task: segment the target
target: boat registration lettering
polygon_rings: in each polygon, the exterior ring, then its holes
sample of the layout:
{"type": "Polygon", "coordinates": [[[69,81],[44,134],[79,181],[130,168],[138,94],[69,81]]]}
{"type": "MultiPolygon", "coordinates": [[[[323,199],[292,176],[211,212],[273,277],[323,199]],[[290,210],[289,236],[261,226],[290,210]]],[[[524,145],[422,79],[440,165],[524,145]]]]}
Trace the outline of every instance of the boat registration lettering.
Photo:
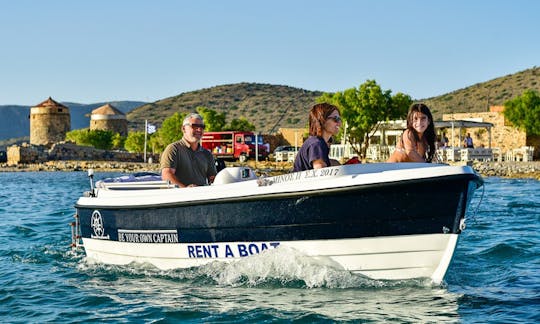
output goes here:
{"type": "Polygon", "coordinates": [[[322,169],[318,169],[319,173],[319,176],[334,176],[338,174],[339,173],[339,169],[337,168],[320,168],[322,169]]]}
{"type": "Polygon", "coordinates": [[[247,243],[225,244],[221,245],[217,244],[188,244],[187,247],[189,258],[232,258],[245,257],[256,254],[268,249],[275,248],[281,243],[277,242],[272,242],[266,243],[247,243]]]}
{"type": "Polygon", "coordinates": [[[308,170],[307,170],[303,172],[305,178],[325,177],[330,176],[336,176],[339,172],[339,168],[334,168],[329,167],[325,168],[308,170]]]}
{"type": "Polygon", "coordinates": [[[303,179],[307,179],[321,177],[329,177],[338,175],[340,169],[336,167],[329,167],[325,168],[308,170],[302,172],[298,172],[280,175],[272,177],[272,183],[280,183],[294,181],[303,179]]]}

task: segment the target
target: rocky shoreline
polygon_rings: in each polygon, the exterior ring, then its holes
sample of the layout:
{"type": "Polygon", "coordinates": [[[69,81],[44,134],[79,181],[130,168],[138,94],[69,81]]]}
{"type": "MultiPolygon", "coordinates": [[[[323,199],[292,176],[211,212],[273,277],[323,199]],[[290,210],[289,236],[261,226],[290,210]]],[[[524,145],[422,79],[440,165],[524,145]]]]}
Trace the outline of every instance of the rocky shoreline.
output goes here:
{"type": "Polygon", "coordinates": [[[522,162],[488,162],[474,161],[471,166],[484,177],[490,177],[492,176],[508,178],[532,178],[540,181],[540,161],[522,162]]]}
{"type": "MultiPolygon", "coordinates": [[[[49,161],[44,163],[28,164],[21,164],[14,166],[10,166],[5,163],[0,164],[0,172],[33,172],[42,171],[46,172],[61,171],[67,172],[80,171],[86,171],[93,168],[95,172],[116,172],[123,173],[146,172],[159,172],[160,168],[158,163],[119,162],[109,161],[49,161]]],[[[475,161],[469,164],[479,173],[485,177],[526,178],[531,178],[540,180],[540,161],[526,162],[487,162],[475,161]]],[[[256,164],[251,160],[247,164],[259,174],[265,174],[270,176],[289,172],[292,168],[291,163],[281,162],[260,162],[256,164]]],[[[242,165],[239,163],[228,163],[228,166],[237,166],[242,165]]]]}

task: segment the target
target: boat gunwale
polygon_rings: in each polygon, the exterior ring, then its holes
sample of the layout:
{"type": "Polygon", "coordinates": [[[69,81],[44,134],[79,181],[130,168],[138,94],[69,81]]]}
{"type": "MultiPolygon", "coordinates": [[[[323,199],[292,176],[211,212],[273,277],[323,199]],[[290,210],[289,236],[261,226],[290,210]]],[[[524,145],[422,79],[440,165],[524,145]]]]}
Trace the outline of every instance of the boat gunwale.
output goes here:
{"type": "MultiPolygon", "coordinates": [[[[246,196],[227,197],[171,202],[135,205],[115,205],[81,204],[78,202],[73,206],[78,209],[145,209],[149,208],[156,209],[187,206],[208,205],[223,203],[245,201],[270,200],[284,198],[290,198],[308,196],[322,196],[335,194],[341,192],[349,192],[369,190],[374,188],[413,185],[417,183],[436,181],[443,181],[460,179],[477,182],[477,189],[483,184],[483,179],[475,173],[463,173],[439,176],[409,179],[402,179],[394,181],[389,181],[373,183],[363,183],[323,189],[309,189],[301,191],[291,191],[263,193],[246,196]]],[[[148,189],[151,190],[164,190],[162,189],[148,189]]]]}

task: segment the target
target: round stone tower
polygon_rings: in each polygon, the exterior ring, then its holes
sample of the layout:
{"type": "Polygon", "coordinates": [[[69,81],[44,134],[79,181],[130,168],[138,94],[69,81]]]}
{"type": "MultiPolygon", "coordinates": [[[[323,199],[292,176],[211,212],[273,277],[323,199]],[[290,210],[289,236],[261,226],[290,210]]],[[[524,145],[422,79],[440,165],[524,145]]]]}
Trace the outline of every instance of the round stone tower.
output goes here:
{"type": "Polygon", "coordinates": [[[68,131],[70,131],[70,113],[69,108],[55,101],[50,96],[48,99],[30,109],[30,144],[37,145],[50,145],[65,140],[65,136],[68,131]]]}
{"type": "Polygon", "coordinates": [[[127,136],[127,119],[124,113],[108,103],[102,106],[97,108],[91,112],[90,130],[107,130],[112,131],[119,134],[123,136],[127,136]]]}

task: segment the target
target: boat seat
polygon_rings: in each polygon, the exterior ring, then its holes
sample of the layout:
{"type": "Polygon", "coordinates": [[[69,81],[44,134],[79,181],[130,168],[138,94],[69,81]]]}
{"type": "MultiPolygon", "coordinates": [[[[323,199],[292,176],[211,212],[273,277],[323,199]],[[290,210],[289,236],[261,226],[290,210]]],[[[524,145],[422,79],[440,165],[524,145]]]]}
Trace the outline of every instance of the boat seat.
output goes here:
{"type": "Polygon", "coordinates": [[[146,189],[156,187],[165,187],[169,188],[173,187],[167,181],[163,181],[160,175],[156,173],[150,172],[140,172],[136,173],[122,176],[110,178],[106,178],[102,180],[97,181],[95,185],[96,188],[111,189],[146,189]]]}

